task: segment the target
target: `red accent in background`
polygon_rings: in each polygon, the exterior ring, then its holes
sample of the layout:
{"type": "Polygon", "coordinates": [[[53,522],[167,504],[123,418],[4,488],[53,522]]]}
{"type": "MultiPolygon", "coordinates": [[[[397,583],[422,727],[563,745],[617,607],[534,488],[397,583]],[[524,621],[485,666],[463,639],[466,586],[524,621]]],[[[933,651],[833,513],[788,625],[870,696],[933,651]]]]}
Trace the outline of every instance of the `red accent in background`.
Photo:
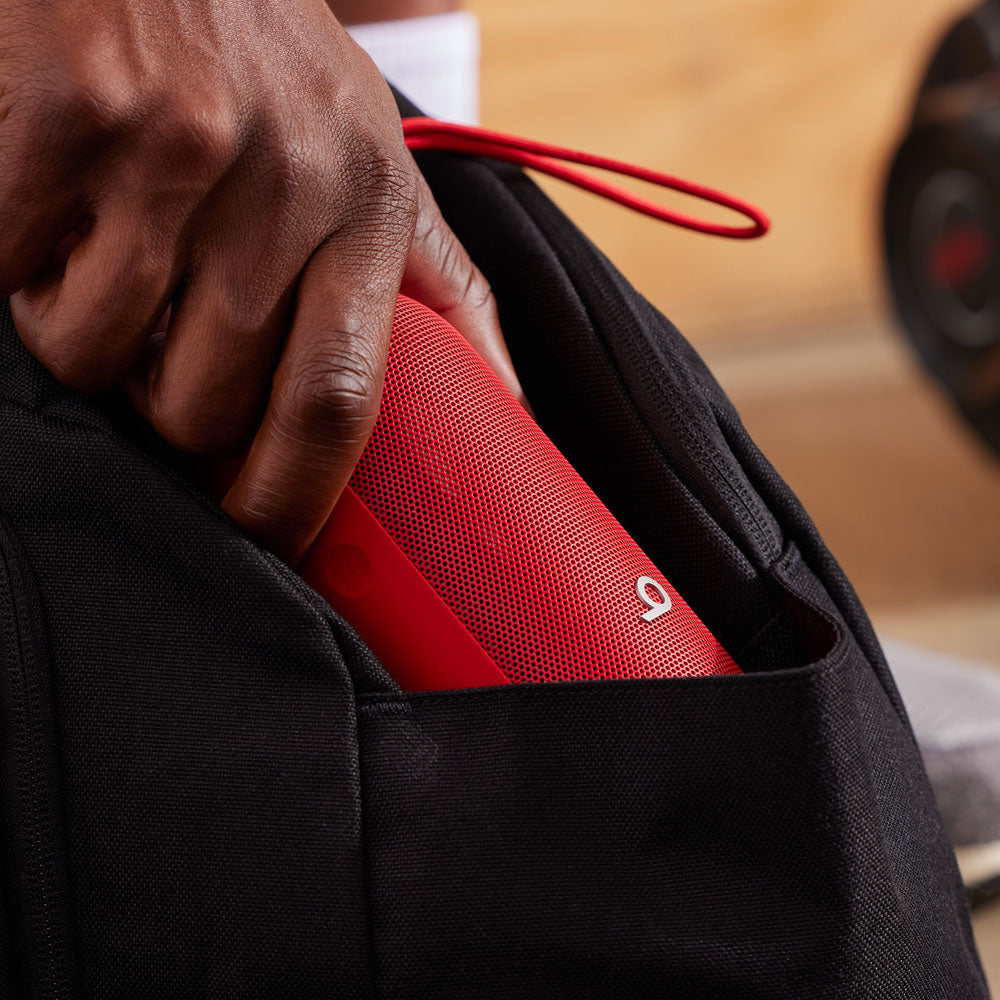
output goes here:
{"type": "Polygon", "coordinates": [[[982,226],[968,225],[954,228],[945,233],[931,250],[928,262],[928,277],[935,287],[954,290],[981,276],[985,271],[994,251],[994,243],[990,232],[982,226]]]}

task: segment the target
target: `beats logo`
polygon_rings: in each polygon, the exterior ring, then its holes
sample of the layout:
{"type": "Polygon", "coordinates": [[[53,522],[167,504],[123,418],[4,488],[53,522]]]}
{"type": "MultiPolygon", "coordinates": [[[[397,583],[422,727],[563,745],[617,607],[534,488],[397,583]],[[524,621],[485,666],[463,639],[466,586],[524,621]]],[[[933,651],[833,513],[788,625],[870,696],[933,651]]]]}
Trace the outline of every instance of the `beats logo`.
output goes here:
{"type": "Polygon", "coordinates": [[[646,621],[653,621],[662,615],[671,610],[672,606],[671,598],[663,586],[654,579],[648,576],[640,576],[636,583],[636,592],[639,599],[650,609],[640,616],[646,621]],[[654,599],[648,591],[653,590],[659,596],[658,600],[654,599]]]}

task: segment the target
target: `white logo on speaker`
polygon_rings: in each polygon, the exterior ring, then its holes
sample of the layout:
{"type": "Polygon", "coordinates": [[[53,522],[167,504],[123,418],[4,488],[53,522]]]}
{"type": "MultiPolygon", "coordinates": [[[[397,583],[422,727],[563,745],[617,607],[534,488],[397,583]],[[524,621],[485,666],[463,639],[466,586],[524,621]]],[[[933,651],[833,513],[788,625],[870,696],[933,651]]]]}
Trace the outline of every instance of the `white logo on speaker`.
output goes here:
{"type": "Polygon", "coordinates": [[[640,600],[650,609],[641,616],[645,621],[652,621],[670,610],[672,606],[671,598],[662,585],[652,578],[647,576],[643,576],[637,579],[636,592],[640,600]],[[661,600],[657,601],[650,596],[647,589],[652,589],[660,596],[661,600]]]}

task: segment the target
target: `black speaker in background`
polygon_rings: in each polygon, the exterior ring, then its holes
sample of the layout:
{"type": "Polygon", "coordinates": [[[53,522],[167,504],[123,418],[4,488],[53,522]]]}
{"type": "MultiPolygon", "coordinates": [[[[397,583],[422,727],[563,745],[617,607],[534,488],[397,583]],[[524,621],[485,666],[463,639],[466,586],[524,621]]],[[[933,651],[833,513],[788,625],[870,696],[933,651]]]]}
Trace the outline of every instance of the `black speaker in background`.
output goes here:
{"type": "Polygon", "coordinates": [[[990,0],[955,22],[938,47],[920,85],[909,128],[893,160],[884,195],[884,245],[893,299],[904,331],[931,373],[942,383],[968,421],[996,453],[1000,455],[1000,2],[990,0]]]}

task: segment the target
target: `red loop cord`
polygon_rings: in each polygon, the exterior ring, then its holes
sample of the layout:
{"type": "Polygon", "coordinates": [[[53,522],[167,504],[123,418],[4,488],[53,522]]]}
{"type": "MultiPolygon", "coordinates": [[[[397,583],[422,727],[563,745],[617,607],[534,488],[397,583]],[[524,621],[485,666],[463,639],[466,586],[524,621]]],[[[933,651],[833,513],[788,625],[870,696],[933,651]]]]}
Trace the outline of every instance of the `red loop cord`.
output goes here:
{"type": "Polygon", "coordinates": [[[754,206],[718,191],[653,170],[595,155],[488,130],[425,118],[406,118],[402,121],[405,140],[411,151],[434,149],[491,157],[543,172],[609,199],[648,216],[691,230],[717,236],[736,239],[753,239],[764,235],[771,225],[766,215],[754,206]],[[646,198],[567,166],[565,162],[594,167],[641,180],[713,203],[744,215],[752,222],[751,226],[728,226],[698,219],[672,211],[646,198]]]}

